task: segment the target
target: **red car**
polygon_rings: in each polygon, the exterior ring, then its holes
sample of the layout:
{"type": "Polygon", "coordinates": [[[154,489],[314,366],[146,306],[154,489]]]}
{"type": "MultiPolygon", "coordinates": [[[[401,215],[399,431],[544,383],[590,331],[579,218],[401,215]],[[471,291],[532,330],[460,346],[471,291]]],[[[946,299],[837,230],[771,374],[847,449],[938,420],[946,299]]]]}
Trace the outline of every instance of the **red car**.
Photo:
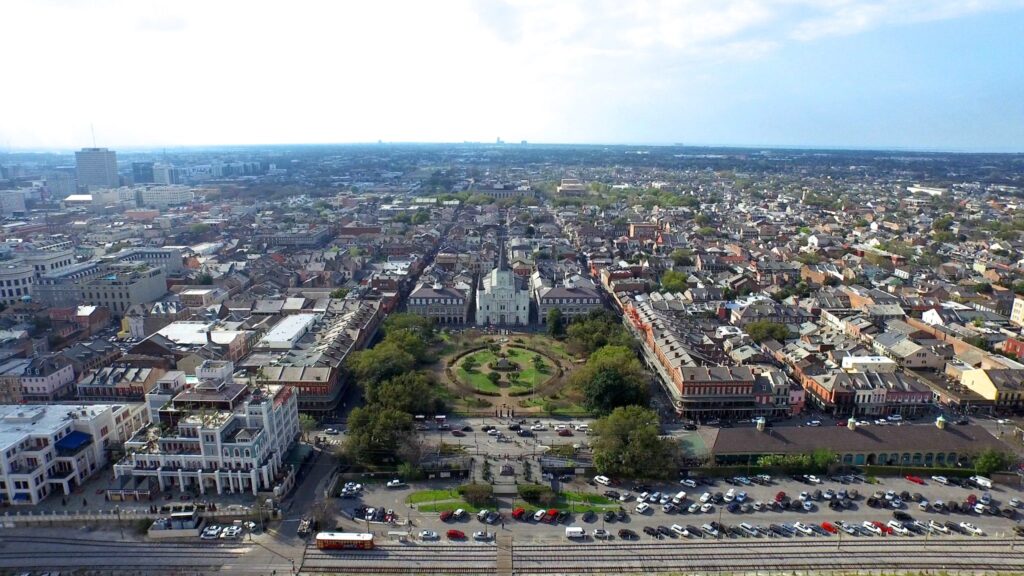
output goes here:
{"type": "Polygon", "coordinates": [[[554,524],[556,520],[559,513],[558,509],[548,509],[542,521],[548,523],[554,524]]]}
{"type": "Polygon", "coordinates": [[[459,530],[451,529],[446,532],[447,538],[454,540],[462,540],[466,539],[465,533],[459,530]]]}
{"type": "Polygon", "coordinates": [[[557,434],[564,437],[567,436],[573,436],[573,434],[571,430],[567,429],[561,429],[563,430],[559,430],[557,434]]]}
{"type": "Polygon", "coordinates": [[[893,535],[893,528],[879,521],[872,521],[872,524],[879,528],[885,535],[893,535]]]}
{"type": "Polygon", "coordinates": [[[966,499],[966,500],[970,505],[972,507],[977,503],[977,499],[976,495],[972,494],[970,494],[966,499]]]}
{"type": "Polygon", "coordinates": [[[525,514],[525,509],[520,507],[521,508],[516,508],[512,513],[512,517],[517,520],[522,520],[525,514]]]}
{"type": "Polygon", "coordinates": [[[775,496],[775,502],[780,502],[784,499],[785,499],[786,495],[784,491],[779,491],[775,496]]]}
{"type": "Polygon", "coordinates": [[[912,475],[907,475],[906,474],[905,479],[916,484],[923,485],[925,484],[924,480],[921,477],[912,475]]]}
{"type": "Polygon", "coordinates": [[[829,522],[824,522],[820,525],[824,530],[832,534],[837,534],[838,530],[834,525],[829,522]]]}
{"type": "Polygon", "coordinates": [[[465,433],[460,430],[452,430],[452,435],[458,437],[464,437],[465,433]]]}
{"type": "Polygon", "coordinates": [[[440,520],[444,522],[448,522],[448,521],[452,520],[454,512],[450,510],[446,510],[441,512],[440,516],[440,520]]]}

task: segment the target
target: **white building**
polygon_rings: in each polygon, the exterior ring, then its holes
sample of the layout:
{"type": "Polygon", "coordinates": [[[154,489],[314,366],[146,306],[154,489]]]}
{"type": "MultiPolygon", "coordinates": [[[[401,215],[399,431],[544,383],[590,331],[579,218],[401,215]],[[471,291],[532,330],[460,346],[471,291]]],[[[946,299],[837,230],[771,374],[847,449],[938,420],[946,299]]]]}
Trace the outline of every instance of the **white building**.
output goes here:
{"type": "Polygon", "coordinates": [[[148,411],[143,404],[120,404],[116,405],[0,405],[0,502],[18,504],[36,504],[53,492],[69,495],[91,476],[106,466],[108,450],[121,443],[149,422],[148,411]]]}
{"type": "Polygon", "coordinates": [[[499,257],[498,266],[482,279],[477,295],[476,321],[478,325],[527,325],[529,321],[530,298],[529,291],[521,285],[522,281],[508,268],[504,242],[499,247],[499,257]]]}
{"type": "MultiPolygon", "coordinates": [[[[287,386],[268,386],[257,388],[228,380],[206,380],[177,394],[154,416],[155,424],[141,431],[124,444],[128,456],[113,466],[115,477],[154,478],[161,489],[195,490],[202,495],[212,490],[218,493],[275,492],[275,497],[294,472],[283,465],[285,455],[299,436],[297,392],[287,386]]],[[[214,371],[223,372],[223,367],[210,367],[214,371]]]]}
{"type": "Polygon", "coordinates": [[[138,196],[139,201],[139,205],[144,206],[160,208],[188,204],[192,202],[194,198],[194,192],[188,186],[171,185],[163,186],[147,187],[141,190],[138,196]]]}
{"type": "Polygon", "coordinates": [[[258,343],[257,347],[274,350],[291,350],[299,340],[313,328],[318,318],[318,314],[300,313],[284,317],[271,328],[258,343]]]}

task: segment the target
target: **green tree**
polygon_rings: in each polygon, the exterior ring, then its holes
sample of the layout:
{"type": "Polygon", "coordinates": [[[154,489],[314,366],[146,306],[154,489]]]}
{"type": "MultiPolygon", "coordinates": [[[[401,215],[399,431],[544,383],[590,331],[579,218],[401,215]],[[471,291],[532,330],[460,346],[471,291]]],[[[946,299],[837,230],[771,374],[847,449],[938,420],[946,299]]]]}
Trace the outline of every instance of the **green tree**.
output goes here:
{"type": "Polygon", "coordinates": [[[492,383],[496,385],[500,382],[501,378],[501,375],[497,372],[493,372],[493,371],[489,373],[488,372],[487,377],[492,383]]]}
{"type": "Polygon", "coordinates": [[[194,237],[200,237],[208,233],[211,229],[210,225],[205,223],[197,223],[190,226],[189,230],[190,234],[194,237]]]}
{"type": "Polygon", "coordinates": [[[589,354],[606,345],[616,345],[632,347],[636,345],[635,341],[628,333],[624,327],[618,315],[606,309],[599,309],[591,312],[585,316],[576,319],[567,327],[568,343],[575,353],[589,354]]]}
{"type": "Polygon", "coordinates": [[[648,397],[648,385],[649,375],[637,359],[632,349],[620,346],[604,346],[592,354],[585,365],[574,372],[570,378],[570,383],[582,391],[584,407],[596,414],[607,414],[617,407],[645,403],[648,397]]]}
{"type": "Polygon", "coordinates": [[[368,384],[364,387],[366,401],[380,407],[393,409],[413,414],[435,414],[443,411],[443,403],[438,399],[436,385],[427,373],[414,371],[401,374],[380,382],[368,384]]]}
{"type": "Polygon", "coordinates": [[[419,210],[411,217],[411,223],[417,225],[425,224],[429,221],[430,217],[430,213],[425,210],[419,210]]]}
{"type": "Polygon", "coordinates": [[[354,375],[357,381],[365,387],[368,383],[379,382],[404,373],[413,370],[416,364],[416,358],[411,354],[401,349],[392,342],[382,342],[373,348],[356,352],[351,354],[347,364],[349,369],[354,375]]]}
{"type": "Polygon", "coordinates": [[[346,448],[350,457],[363,464],[374,464],[392,461],[398,449],[414,435],[413,417],[409,414],[395,409],[367,405],[353,409],[349,415],[346,448]]]}
{"type": "Polygon", "coordinates": [[[391,315],[384,321],[383,325],[385,333],[402,330],[411,330],[420,334],[427,340],[434,336],[436,328],[436,324],[433,319],[411,313],[397,313],[391,315]]]}
{"type": "Polygon", "coordinates": [[[662,274],[660,283],[662,291],[673,292],[685,292],[688,288],[687,282],[688,278],[688,274],[674,270],[667,270],[662,274]]]}
{"type": "Polygon", "coordinates": [[[948,231],[951,229],[953,222],[953,218],[950,216],[944,216],[934,220],[932,226],[932,230],[938,232],[944,231],[948,231]]]}
{"type": "Polygon", "coordinates": [[[561,311],[557,308],[553,308],[548,312],[546,321],[548,334],[553,337],[561,336],[564,332],[563,320],[561,311]]]}
{"type": "Polygon", "coordinates": [[[710,223],[710,219],[706,214],[701,213],[694,217],[694,223],[699,227],[703,227],[710,223]]]}
{"type": "Polygon", "coordinates": [[[670,257],[676,266],[692,266],[693,264],[692,251],[687,249],[677,248],[670,253],[670,257]]]}
{"type": "Polygon", "coordinates": [[[996,472],[1007,470],[1012,462],[1011,458],[1007,453],[994,449],[988,448],[979,453],[974,459],[974,464],[976,472],[984,477],[996,472]]]}
{"type": "Polygon", "coordinates": [[[317,422],[315,418],[308,414],[299,414],[299,421],[303,439],[308,439],[308,434],[317,428],[317,422]]]}
{"type": "Polygon", "coordinates": [[[490,502],[493,498],[493,486],[489,484],[474,483],[465,484],[458,487],[457,491],[467,502],[476,506],[481,506],[490,502]]]}
{"type": "Polygon", "coordinates": [[[677,473],[677,457],[679,451],[677,443],[670,439],[660,437],[660,423],[654,411],[638,406],[618,407],[608,415],[595,421],[593,428],[595,438],[592,444],[595,468],[603,474],[635,478],[665,478],[677,473]]]}
{"type": "Polygon", "coordinates": [[[196,277],[196,283],[199,285],[213,285],[213,278],[211,274],[205,272],[196,277]]]}
{"type": "Polygon", "coordinates": [[[344,299],[350,291],[345,288],[338,288],[330,292],[329,297],[336,299],[344,299]]]}
{"type": "Polygon", "coordinates": [[[786,325],[766,320],[759,320],[748,324],[744,329],[752,340],[759,343],[769,339],[784,340],[789,336],[789,331],[786,325]]]}

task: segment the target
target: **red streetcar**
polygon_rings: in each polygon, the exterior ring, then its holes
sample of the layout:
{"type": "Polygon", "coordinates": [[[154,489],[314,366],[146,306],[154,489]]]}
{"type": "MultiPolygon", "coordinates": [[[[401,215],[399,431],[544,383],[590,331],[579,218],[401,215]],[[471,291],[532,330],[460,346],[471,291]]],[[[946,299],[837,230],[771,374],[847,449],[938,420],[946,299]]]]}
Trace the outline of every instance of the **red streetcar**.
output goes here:
{"type": "Polygon", "coordinates": [[[319,532],[316,537],[316,544],[318,549],[325,550],[360,549],[368,550],[374,548],[373,534],[367,533],[319,532]]]}

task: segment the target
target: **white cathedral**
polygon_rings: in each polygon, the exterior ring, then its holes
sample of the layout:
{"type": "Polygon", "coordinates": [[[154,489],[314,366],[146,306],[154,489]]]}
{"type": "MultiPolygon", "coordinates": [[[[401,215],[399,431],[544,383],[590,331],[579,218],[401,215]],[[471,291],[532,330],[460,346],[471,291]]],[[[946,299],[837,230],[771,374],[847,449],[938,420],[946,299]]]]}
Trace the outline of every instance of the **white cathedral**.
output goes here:
{"type": "Polygon", "coordinates": [[[481,279],[481,285],[477,291],[476,308],[476,321],[478,325],[528,325],[529,321],[530,297],[524,280],[516,277],[507,264],[504,241],[499,246],[498,266],[481,279]]]}

